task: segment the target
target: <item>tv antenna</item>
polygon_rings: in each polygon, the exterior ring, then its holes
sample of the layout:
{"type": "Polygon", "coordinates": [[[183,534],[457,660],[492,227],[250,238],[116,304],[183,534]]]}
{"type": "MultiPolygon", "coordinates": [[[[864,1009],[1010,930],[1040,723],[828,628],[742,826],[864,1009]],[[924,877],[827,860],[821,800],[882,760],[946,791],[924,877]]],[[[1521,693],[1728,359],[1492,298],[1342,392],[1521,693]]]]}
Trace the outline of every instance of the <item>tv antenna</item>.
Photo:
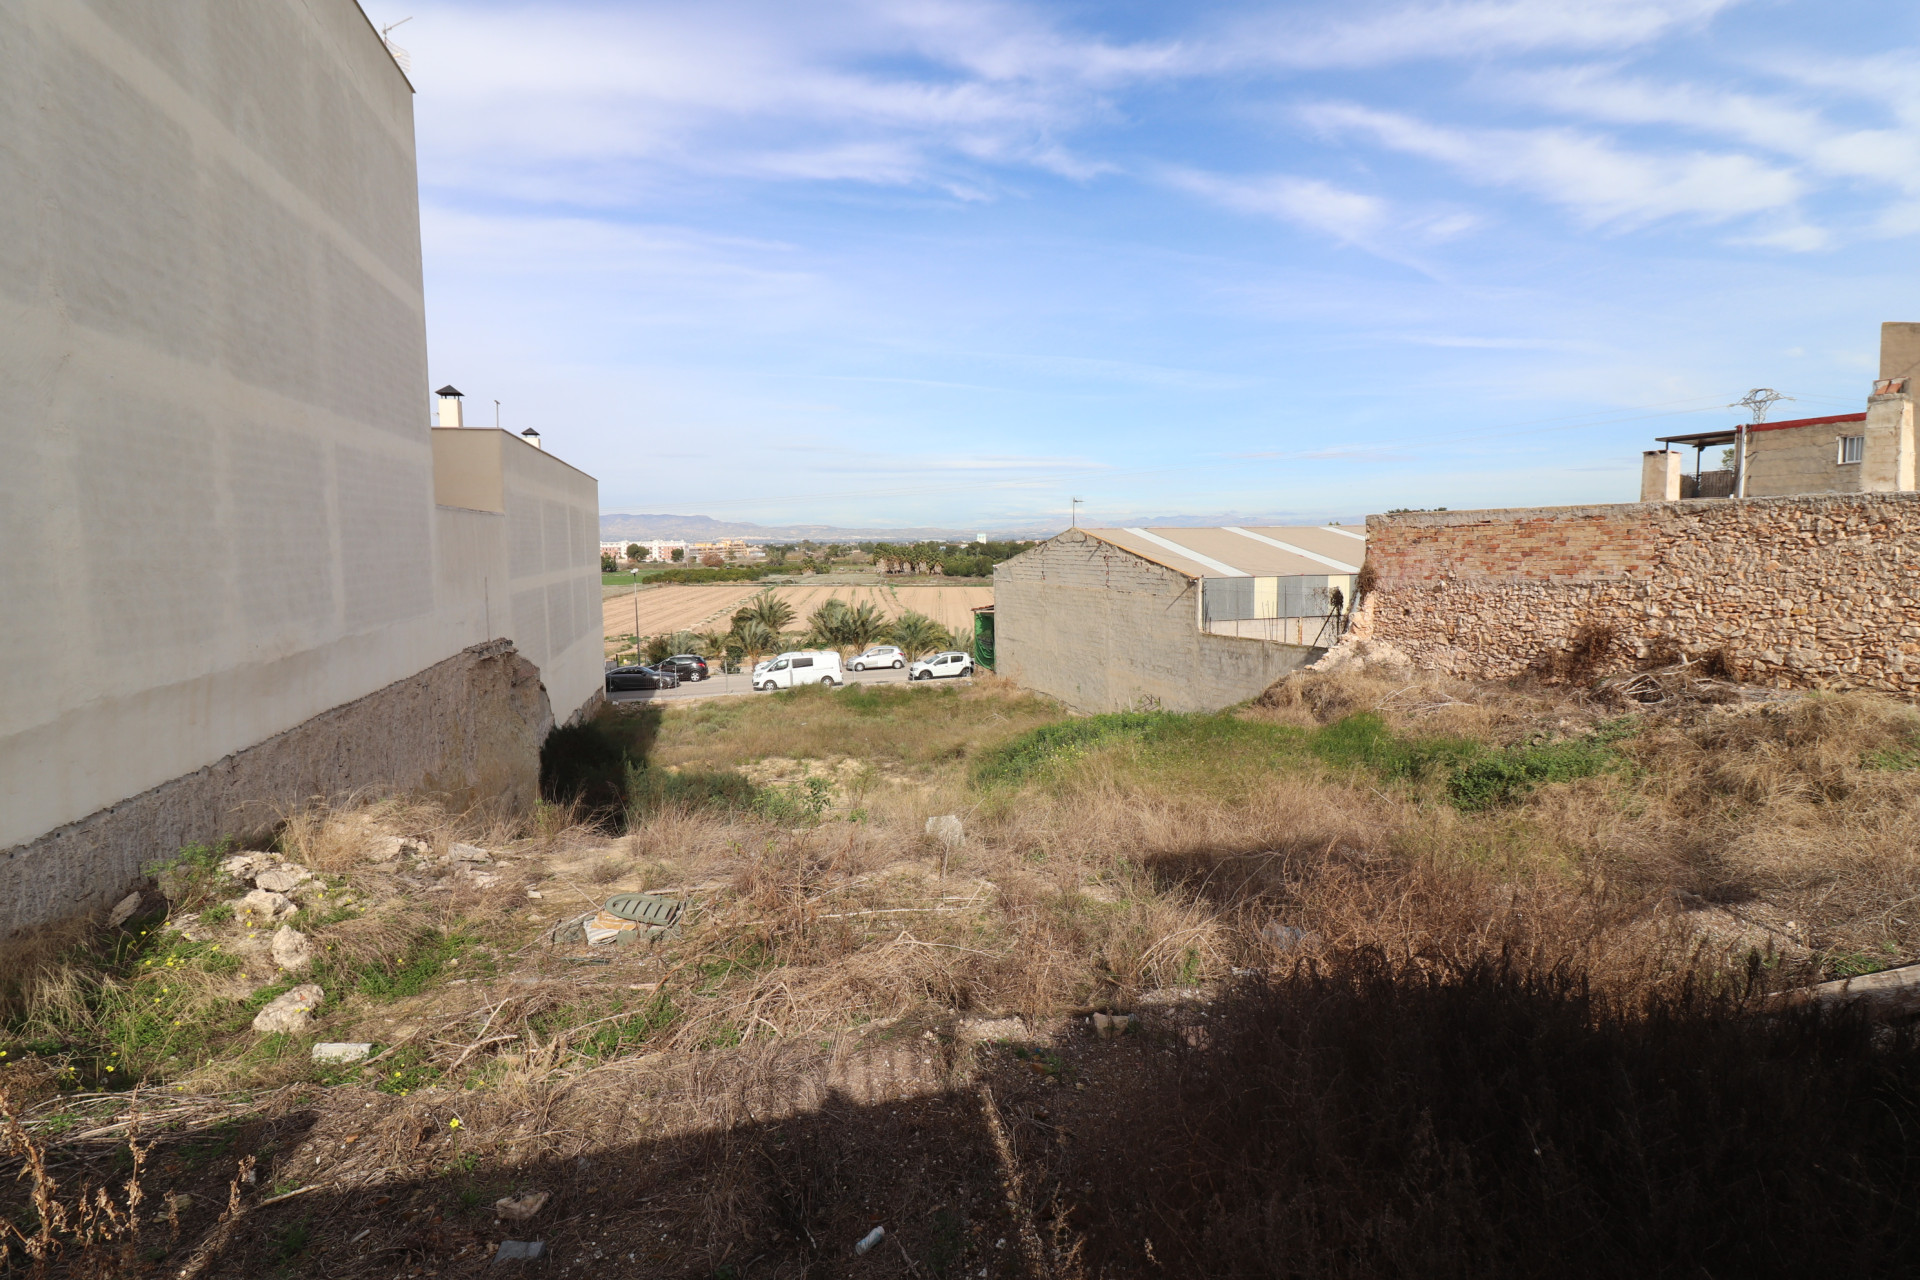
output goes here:
{"type": "Polygon", "coordinates": [[[1077,508],[1084,503],[1085,499],[1078,497],[1071,498],[1070,513],[1070,521],[1071,527],[1077,528],[1077,508]]]}
{"type": "Polygon", "coordinates": [[[412,19],[411,15],[396,22],[383,26],[380,30],[380,35],[391,56],[404,72],[411,74],[411,62],[409,53],[392,42],[389,34],[399,26],[412,19]]]}
{"type": "Polygon", "coordinates": [[[1726,407],[1734,408],[1745,407],[1751,410],[1753,424],[1765,423],[1770,406],[1781,401],[1792,401],[1793,397],[1783,395],[1771,388],[1757,388],[1749,391],[1744,398],[1726,407]]]}

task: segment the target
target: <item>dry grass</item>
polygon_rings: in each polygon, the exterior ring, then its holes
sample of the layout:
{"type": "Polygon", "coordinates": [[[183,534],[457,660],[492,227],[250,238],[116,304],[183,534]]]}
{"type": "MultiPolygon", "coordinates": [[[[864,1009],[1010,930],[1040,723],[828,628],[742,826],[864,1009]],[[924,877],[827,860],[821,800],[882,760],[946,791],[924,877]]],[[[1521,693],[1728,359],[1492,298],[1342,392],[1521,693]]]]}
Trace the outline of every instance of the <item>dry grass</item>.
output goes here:
{"type": "MultiPolygon", "coordinates": [[[[743,771],[774,785],[815,777],[831,788],[818,819],[668,805],[611,834],[550,805],[516,825],[400,799],[289,815],[278,840],[349,908],[308,904],[304,918],[333,983],[358,974],[322,1011],[316,1038],[375,1041],[384,1056],[366,1069],[316,1069],[297,1045],[268,1045],[238,1027],[146,1050],[146,1077],[188,1092],[327,1085],[273,1166],[340,1186],[453,1179],[469,1154],[508,1182],[622,1145],[657,1144],[662,1166],[690,1169],[673,1220],[707,1275],[739,1237],[780,1219],[785,1147],[768,1147],[765,1127],[858,1105],[931,1107],[1012,1062],[1042,1089],[1055,1069],[970,1039],[969,1021],[1019,1015],[1032,1035],[1065,1047],[1070,1016],[1199,1002],[1240,983],[1378,962],[1340,989],[1358,1011],[1374,987],[1481,982],[1496,1005],[1507,989],[1573,992],[1625,1028],[1650,1001],[1681,1011],[1702,991],[1735,1004],[1840,963],[1913,958],[1910,905],[1920,894],[1920,774],[1904,766],[1920,725],[1911,707],[1864,696],[1627,712],[1560,685],[1475,686],[1430,675],[1372,670],[1293,678],[1233,718],[1091,741],[1016,786],[980,786],[974,771],[999,745],[1059,716],[1047,703],[996,683],[933,692],[868,690],[717,701],[668,712],[651,741],[651,768],[743,771]],[[1377,715],[1401,741],[1460,740],[1490,751],[1611,734],[1618,767],[1472,812],[1449,803],[1443,782],[1315,756],[1298,744],[1354,715],[1377,715]],[[602,950],[545,946],[545,929],[626,888],[676,893],[690,904],[681,935],[653,946],[602,950]],[[493,884],[442,877],[390,852],[398,835],[442,853],[456,840],[494,850],[493,884]],[[928,841],[928,817],[959,814],[967,837],[952,851],[928,841]]],[[[135,944],[116,962],[97,946],[17,982],[8,1045],[55,1038],[111,1046],[154,983],[135,944]]],[[[231,1024],[246,983],[178,946],[166,998],[208,1027],[231,1024]]],[[[1014,1159],[1029,1160],[1046,1118],[999,1081],[1014,1159]]],[[[1060,1220],[1061,1259],[1083,1238],[1060,1220]]],[[[27,1122],[46,1124],[63,1105],[50,1099],[27,1122]]],[[[1189,1025],[1172,1043],[1211,1043],[1189,1025]]]]}

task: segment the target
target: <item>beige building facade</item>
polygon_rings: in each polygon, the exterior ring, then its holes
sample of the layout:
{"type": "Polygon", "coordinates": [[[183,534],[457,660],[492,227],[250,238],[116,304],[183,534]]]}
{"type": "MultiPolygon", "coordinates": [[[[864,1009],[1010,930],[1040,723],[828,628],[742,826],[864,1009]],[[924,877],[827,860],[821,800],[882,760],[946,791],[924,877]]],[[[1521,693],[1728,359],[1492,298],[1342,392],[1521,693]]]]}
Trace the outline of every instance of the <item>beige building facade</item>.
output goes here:
{"type": "Polygon", "coordinates": [[[215,775],[249,777],[262,802],[295,802],[316,788],[474,775],[475,742],[505,743],[520,773],[543,716],[569,716],[599,691],[597,485],[558,459],[494,431],[442,448],[430,426],[411,86],[353,0],[138,5],[91,0],[14,0],[0,9],[0,600],[0,930],[91,906],[186,841],[218,838],[228,817],[204,799],[215,775]],[[363,734],[380,736],[381,702],[410,689],[414,712],[449,718],[430,733],[413,724],[381,748],[297,741],[354,708],[363,734]],[[498,700],[529,724],[498,735],[461,721],[462,689],[497,676],[498,700]],[[299,764],[248,774],[247,753],[299,764]]]}
{"type": "Polygon", "coordinates": [[[1213,711],[1257,695],[1281,676],[1312,661],[1336,641],[1367,547],[1361,530],[1322,526],[1194,529],[1096,528],[1069,530],[999,564],[994,569],[994,665],[997,673],[1085,713],[1151,708],[1173,711],[1213,711]]]}
{"type": "Polygon", "coordinates": [[[1661,439],[1665,448],[1644,453],[1640,502],[1735,496],[1764,497],[1819,493],[1909,492],[1916,488],[1916,444],[1913,394],[1920,374],[1920,323],[1889,322],[1882,325],[1879,373],[1863,412],[1750,424],[1745,427],[1661,439]],[[1702,469],[1703,456],[1708,449],[1738,451],[1733,468],[1702,469]]]}

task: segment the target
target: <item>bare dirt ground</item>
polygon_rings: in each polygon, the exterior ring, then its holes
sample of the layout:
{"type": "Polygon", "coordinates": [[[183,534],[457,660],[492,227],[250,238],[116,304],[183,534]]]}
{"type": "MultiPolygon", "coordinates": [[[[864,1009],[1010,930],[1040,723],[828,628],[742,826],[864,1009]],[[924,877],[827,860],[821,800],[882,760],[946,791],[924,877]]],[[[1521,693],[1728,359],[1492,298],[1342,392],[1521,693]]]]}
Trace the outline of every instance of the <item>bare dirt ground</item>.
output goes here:
{"type": "MultiPolygon", "coordinates": [[[[763,588],[750,584],[676,585],[645,589],[634,595],[606,595],[603,599],[604,629],[607,638],[724,628],[728,615],[763,588]]],[[[854,605],[869,601],[891,618],[908,611],[917,611],[952,630],[971,632],[971,608],[992,603],[991,586],[886,585],[870,586],[831,584],[778,586],[769,589],[793,608],[800,621],[832,597],[854,605]]]]}

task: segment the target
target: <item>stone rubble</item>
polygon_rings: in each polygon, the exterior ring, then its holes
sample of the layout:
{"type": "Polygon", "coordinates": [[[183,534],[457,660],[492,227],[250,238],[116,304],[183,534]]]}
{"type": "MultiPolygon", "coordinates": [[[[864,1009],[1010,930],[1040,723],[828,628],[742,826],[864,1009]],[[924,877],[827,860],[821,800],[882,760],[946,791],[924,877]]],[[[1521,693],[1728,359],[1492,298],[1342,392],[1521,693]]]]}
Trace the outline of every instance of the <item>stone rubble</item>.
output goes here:
{"type": "Polygon", "coordinates": [[[279,1033],[297,1035],[305,1033],[312,1025],[311,1010],[319,1005],[324,998],[323,989],[316,984],[309,983],[298,986],[276,998],[261,1009],[252,1022],[253,1030],[264,1034],[279,1033]]]}

